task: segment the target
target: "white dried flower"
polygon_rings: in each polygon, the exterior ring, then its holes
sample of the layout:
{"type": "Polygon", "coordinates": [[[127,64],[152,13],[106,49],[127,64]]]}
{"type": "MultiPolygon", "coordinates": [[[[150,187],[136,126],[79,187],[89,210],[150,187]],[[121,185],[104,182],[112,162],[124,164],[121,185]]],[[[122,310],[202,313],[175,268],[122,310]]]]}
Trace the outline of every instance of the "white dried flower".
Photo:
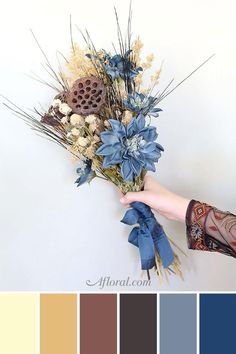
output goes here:
{"type": "Polygon", "coordinates": [[[89,141],[88,139],[83,137],[80,137],[78,138],[76,143],[80,146],[84,147],[88,145],[89,141]]]}
{"type": "Polygon", "coordinates": [[[61,104],[61,103],[60,99],[54,99],[52,103],[52,107],[55,108],[59,107],[61,104]]]}
{"type": "Polygon", "coordinates": [[[94,115],[89,115],[85,118],[85,122],[89,124],[91,124],[96,123],[97,119],[98,118],[94,115]]]}
{"type": "Polygon", "coordinates": [[[77,128],[73,128],[71,131],[71,134],[75,136],[78,136],[80,132],[79,131],[77,128]]]}
{"type": "Polygon", "coordinates": [[[94,158],[96,149],[95,148],[93,145],[89,145],[91,146],[88,146],[84,152],[84,153],[86,156],[88,158],[92,160],[94,158]]]}
{"type": "Polygon", "coordinates": [[[68,123],[68,118],[69,117],[65,116],[61,119],[61,123],[64,124],[68,123]]]}
{"type": "Polygon", "coordinates": [[[59,107],[60,114],[61,113],[65,115],[67,115],[72,112],[72,109],[65,103],[61,103],[59,107]]]}
{"type": "Polygon", "coordinates": [[[93,133],[97,128],[97,124],[95,123],[93,123],[89,125],[89,130],[93,133]]]}
{"type": "Polygon", "coordinates": [[[84,118],[80,115],[76,114],[72,114],[70,118],[70,122],[73,126],[78,125],[84,125],[84,118]]]}

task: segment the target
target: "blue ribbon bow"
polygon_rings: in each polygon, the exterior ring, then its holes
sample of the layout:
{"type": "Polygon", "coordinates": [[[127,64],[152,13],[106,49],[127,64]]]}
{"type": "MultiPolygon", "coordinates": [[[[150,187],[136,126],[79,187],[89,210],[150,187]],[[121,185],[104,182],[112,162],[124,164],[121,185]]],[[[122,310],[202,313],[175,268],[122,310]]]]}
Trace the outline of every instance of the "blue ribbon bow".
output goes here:
{"type": "Polygon", "coordinates": [[[140,255],[141,261],[141,268],[144,270],[148,270],[152,268],[155,264],[155,249],[156,249],[161,259],[164,269],[170,266],[174,259],[174,255],[168,239],[161,225],[157,221],[149,206],[141,202],[134,202],[131,204],[132,208],[128,210],[121,221],[123,223],[128,225],[132,225],[139,224],[139,226],[134,227],[132,231],[130,232],[128,240],[129,242],[139,248],[140,255]]]}

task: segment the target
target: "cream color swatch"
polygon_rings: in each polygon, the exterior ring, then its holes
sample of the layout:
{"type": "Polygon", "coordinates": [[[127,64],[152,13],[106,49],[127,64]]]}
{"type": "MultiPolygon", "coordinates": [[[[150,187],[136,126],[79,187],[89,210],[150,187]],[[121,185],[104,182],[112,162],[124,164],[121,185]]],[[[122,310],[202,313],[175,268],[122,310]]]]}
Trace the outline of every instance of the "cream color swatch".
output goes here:
{"type": "Polygon", "coordinates": [[[0,294],[0,354],[38,354],[38,334],[39,330],[38,321],[38,313],[37,294],[4,294],[0,294]]]}

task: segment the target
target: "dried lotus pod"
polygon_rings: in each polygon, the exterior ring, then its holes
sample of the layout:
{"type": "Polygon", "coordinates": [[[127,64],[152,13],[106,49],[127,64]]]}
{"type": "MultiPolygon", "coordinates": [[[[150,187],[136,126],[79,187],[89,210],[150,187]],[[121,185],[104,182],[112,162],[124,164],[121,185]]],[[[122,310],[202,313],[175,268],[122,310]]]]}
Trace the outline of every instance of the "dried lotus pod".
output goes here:
{"type": "Polygon", "coordinates": [[[68,94],[67,99],[67,103],[71,108],[73,112],[82,115],[97,114],[100,112],[101,108],[105,101],[105,87],[101,79],[97,77],[92,76],[88,77],[81,78],[75,81],[71,90],[68,94]]]}
{"type": "Polygon", "coordinates": [[[67,103],[67,98],[68,92],[66,91],[64,91],[55,96],[54,100],[58,99],[63,103],[67,103]]]}

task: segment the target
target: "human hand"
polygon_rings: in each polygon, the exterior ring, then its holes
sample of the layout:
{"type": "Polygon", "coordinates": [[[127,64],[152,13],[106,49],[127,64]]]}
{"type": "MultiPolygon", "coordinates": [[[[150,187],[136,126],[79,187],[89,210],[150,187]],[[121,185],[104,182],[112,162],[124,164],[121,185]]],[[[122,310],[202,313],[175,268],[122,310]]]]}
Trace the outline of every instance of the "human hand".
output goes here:
{"type": "Polygon", "coordinates": [[[120,201],[124,206],[129,207],[132,202],[138,201],[144,203],[156,211],[161,215],[171,220],[176,220],[184,222],[188,205],[190,200],[182,197],[168,190],[161,185],[153,178],[149,176],[146,176],[144,182],[144,191],[138,192],[129,192],[120,199],[120,201]]]}

